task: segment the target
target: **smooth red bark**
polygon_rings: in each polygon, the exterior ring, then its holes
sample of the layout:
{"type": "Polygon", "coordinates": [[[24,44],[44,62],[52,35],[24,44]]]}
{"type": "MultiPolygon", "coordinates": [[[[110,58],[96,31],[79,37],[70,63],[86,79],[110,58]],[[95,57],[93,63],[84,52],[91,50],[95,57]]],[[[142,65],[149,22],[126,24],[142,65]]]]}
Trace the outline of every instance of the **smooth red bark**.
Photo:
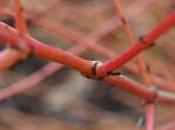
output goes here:
{"type": "MultiPolygon", "coordinates": [[[[73,55],[72,54],[62,50],[48,45],[41,42],[30,37],[27,39],[29,44],[33,47],[33,53],[31,54],[38,56],[38,57],[50,60],[64,64],[69,66],[81,72],[81,73],[85,73],[87,75],[91,75],[92,68],[93,66],[92,62],[73,55]]],[[[119,87],[124,90],[142,98],[146,100],[153,100],[158,97],[159,97],[159,94],[156,92],[146,88],[142,87],[141,87],[128,79],[118,76],[108,76],[104,78],[104,81],[109,82],[107,83],[117,86],[115,87],[119,87]]],[[[16,30],[2,23],[0,23],[0,31],[1,29],[0,35],[0,39],[7,42],[11,45],[13,46],[17,46],[18,44],[17,34],[16,30]]],[[[160,99],[166,102],[173,102],[175,101],[174,96],[169,97],[169,96],[164,95],[160,95],[160,99]]]]}
{"type": "Polygon", "coordinates": [[[146,130],[154,130],[154,121],[155,111],[155,107],[153,103],[147,103],[146,106],[146,130]]]}
{"type": "Polygon", "coordinates": [[[97,72],[99,76],[104,75],[109,72],[117,69],[123,65],[135,56],[139,54],[139,53],[153,45],[154,45],[154,41],[158,38],[175,24],[175,11],[174,11],[171,13],[158,24],[152,28],[150,32],[149,32],[141,39],[137,42],[132,45],[125,51],[120,55],[115,58],[110,60],[106,62],[102,65],[99,68],[98,66],[97,72]]]}

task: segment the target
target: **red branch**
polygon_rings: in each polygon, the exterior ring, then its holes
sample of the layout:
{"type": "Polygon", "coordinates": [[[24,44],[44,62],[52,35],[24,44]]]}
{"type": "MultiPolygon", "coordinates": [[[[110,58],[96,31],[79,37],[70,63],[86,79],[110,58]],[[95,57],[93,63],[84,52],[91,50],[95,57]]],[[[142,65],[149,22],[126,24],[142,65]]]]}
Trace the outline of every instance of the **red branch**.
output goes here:
{"type": "MultiPolygon", "coordinates": [[[[58,62],[62,63],[71,67],[81,72],[81,73],[85,73],[87,75],[91,75],[92,73],[93,64],[92,62],[73,55],[60,49],[44,44],[41,42],[30,37],[28,38],[27,39],[28,43],[33,47],[33,54],[41,58],[47,59],[58,62]]],[[[154,100],[155,98],[161,101],[170,102],[174,102],[174,96],[172,96],[170,97],[161,93],[157,93],[156,91],[142,87],[134,82],[127,79],[121,76],[106,76],[104,79],[104,81],[116,86],[117,87],[122,87],[120,88],[135,95],[145,99],[146,100],[154,100]]],[[[13,46],[17,46],[18,44],[17,34],[16,30],[12,28],[5,24],[1,23],[0,24],[0,31],[1,29],[0,35],[0,39],[7,42],[11,45],[13,46]],[[12,34],[14,35],[9,35],[12,34]]]]}
{"type": "Polygon", "coordinates": [[[142,51],[155,44],[153,42],[164,33],[174,25],[175,21],[175,11],[174,11],[162,21],[158,24],[148,33],[137,42],[135,43],[119,56],[111,60],[106,62],[102,65],[99,68],[98,66],[97,72],[99,76],[104,75],[109,72],[117,69],[127,62],[132,58],[138,54],[142,51]]]}
{"type": "MultiPolygon", "coordinates": [[[[132,30],[132,29],[129,24],[127,20],[124,15],[122,8],[122,5],[120,4],[120,0],[114,0],[114,2],[116,6],[116,11],[118,16],[123,24],[126,34],[126,35],[128,39],[131,43],[135,43],[136,39],[132,30]]],[[[142,81],[146,84],[150,84],[151,80],[150,79],[149,73],[147,71],[147,67],[145,63],[144,59],[141,55],[137,55],[136,58],[136,60],[138,64],[139,73],[141,74],[142,81]]]]}
{"type": "MultiPolygon", "coordinates": [[[[43,79],[52,74],[56,71],[58,71],[63,65],[55,63],[49,63],[37,71],[33,73],[25,78],[22,78],[24,79],[18,81],[12,85],[6,87],[0,90],[0,100],[3,100],[9,97],[24,91],[24,90],[29,89],[36,86],[34,86],[34,85],[42,81],[43,79]],[[32,84],[31,82],[32,80],[32,84]]],[[[102,24],[98,29],[87,36],[91,41],[95,41],[93,43],[97,42],[104,37],[104,35],[106,35],[115,29],[109,26],[114,26],[113,24],[111,25],[111,22],[114,22],[110,20],[102,24]],[[107,30],[107,31],[104,30],[108,29],[107,30]],[[103,35],[101,35],[102,33],[103,35]]],[[[73,53],[75,55],[80,53],[87,48],[80,47],[77,43],[75,46],[68,50],[66,51],[73,53]]],[[[131,69],[133,67],[131,66],[127,66],[131,69]]],[[[50,27],[51,25],[49,24],[46,25],[50,27]]]]}
{"type": "MultiPolygon", "coordinates": [[[[32,46],[33,50],[32,54],[33,54],[39,57],[62,63],[71,67],[77,70],[86,75],[91,77],[92,74],[94,70],[94,65],[92,62],[73,55],[60,49],[52,47],[30,37],[26,37],[26,42],[31,46],[32,46]]],[[[130,80],[125,77],[121,76],[112,76],[111,75],[104,77],[104,79],[103,80],[111,84],[116,86],[121,87],[121,89],[125,90],[133,94],[143,98],[146,100],[154,100],[156,99],[160,101],[165,101],[174,102],[174,96],[171,96],[167,95],[167,93],[150,89],[148,89],[130,80]]],[[[124,58],[123,63],[124,63],[128,60],[133,57],[141,51],[150,46],[152,41],[159,37],[161,33],[164,33],[167,29],[171,27],[174,21],[174,15],[175,13],[173,13],[169,16],[163,21],[158,25],[140,41],[138,43],[140,44],[135,44],[127,51],[123,53],[123,57],[121,58],[124,58]],[[160,26],[163,25],[165,26],[160,26]]],[[[1,40],[9,43],[9,44],[18,48],[19,46],[16,30],[2,23],[0,23],[0,30],[1,30],[0,34],[0,38],[1,40]]],[[[99,74],[98,70],[102,67],[106,65],[106,62],[105,64],[97,68],[97,74],[99,74]]],[[[121,64],[121,60],[118,61],[118,62],[114,60],[115,62],[121,64]]],[[[96,74],[92,77],[96,79],[96,74]]]]}
{"type": "Polygon", "coordinates": [[[20,0],[14,0],[15,12],[15,24],[18,31],[19,35],[18,34],[19,49],[22,49],[22,51],[9,47],[5,48],[0,54],[0,69],[1,71],[4,70],[8,69],[14,64],[19,61],[19,60],[24,59],[26,58],[30,50],[29,46],[28,48],[26,41],[25,43],[25,38],[28,34],[26,24],[24,17],[24,14],[22,6],[20,2],[20,0]]]}
{"type": "Polygon", "coordinates": [[[147,103],[146,106],[146,130],[154,130],[154,119],[155,111],[155,107],[153,103],[147,103]]]}
{"type": "MultiPolygon", "coordinates": [[[[148,33],[136,42],[134,36],[130,27],[123,14],[121,6],[118,0],[115,0],[118,14],[121,19],[122,23],[124,24],[127,36],[130,42],[134,43],[131,47],[120,55],[100,65],[93,62],[71,54],[71,53],[78,54],[84,49],[80,46],[75,46],[68,50],[69,52],[64,51],[60,49],[51,46],[34,39],[28,35],[26,24],[24,17],[23,9],[20,3],[20,0],[14,0],[15,4],[15,16],[16,30],[3,23],[0,23],[0,40],[7,42],[10,46],[14,47],[13,49],[9,48],[5,49],[0,55],[1,62],[0,67],[1,70],[6,67],[8,67],[13,64],[17,61],[21,59],[21,50],[26,53],[26,57],[30,52],[32,46],[32,54],[41,58],[46,59],[64,64],[71,67],[75,69],[84,75],[90,78],[97,80],[101,80],[113,86],[117,87],[134,95],[142,98],[147,101],[146,108],[146,130],[153,130],[154,126],[154,118],[155,110],[153,102],[160,102],[175,103],[175,97],[173,93],[160,90],[156,90],[156,89],[152,87],[148,88],[145,85],[149,85],[153,82],[162,85],[174,85],[166,79],[164,83],[155,75],[147,75],[146,66],[143,61],[143,58],[138,55],[140,53],[155,44],[153,42],[174,25],[175,21],[175,11],[174,11],[162,21],[157,25],[148,33]],[[145,84],[144,86],[122,75],[115,75],[114,71],[126,63],[130,60],[136,56],[139,65],[139,69],[136,69],[136,73],[141,72],[143,80],[145,84]]],[[[49,22],[42,20],[33,20],[32,23],[38,26],[41,26],[48,29],[60,34],[67,39],[78,42],[78,43],[91,49],[105,56],[110,58],[114,57],[114,53],[101,46],[94,44],[93,40],[98,41],[92,34],[92,41],[65,27],[61,25],[49,22]]],[[[59,64],[54,63],[50,63],[42,68],[38,71],[18,82],[0,91],[0,100],[2,100],[17,93],[21,92],[31,87],[45,78],[63,66],[59,64]],[[25,84],[31,81],[33,82],[29,85],[25,84]]]]}

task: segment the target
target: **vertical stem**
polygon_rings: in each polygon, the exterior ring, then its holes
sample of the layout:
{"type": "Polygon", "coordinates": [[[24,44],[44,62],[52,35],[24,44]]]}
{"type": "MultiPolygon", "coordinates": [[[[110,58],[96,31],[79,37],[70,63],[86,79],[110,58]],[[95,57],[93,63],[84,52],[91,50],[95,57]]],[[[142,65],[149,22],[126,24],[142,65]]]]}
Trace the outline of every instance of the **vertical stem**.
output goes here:
{"type": "Polygon", "coordinates": [[[15,26],[18,31],[21,35],[25,35],[28,34],[26,23],[24,16],[23,8],[21,4],[21,1],[19,0],[14,0],[15,14],[15,26]]]}
{"type": "Polygon", "coordinates": [[[155,107],[154,103],[147,103],[146,106],[146,125],[145,123],[146,130],[154,130],[154,122],[155,118],[154,120],[155,116],[154,118],[155,114],[155,107]]]}

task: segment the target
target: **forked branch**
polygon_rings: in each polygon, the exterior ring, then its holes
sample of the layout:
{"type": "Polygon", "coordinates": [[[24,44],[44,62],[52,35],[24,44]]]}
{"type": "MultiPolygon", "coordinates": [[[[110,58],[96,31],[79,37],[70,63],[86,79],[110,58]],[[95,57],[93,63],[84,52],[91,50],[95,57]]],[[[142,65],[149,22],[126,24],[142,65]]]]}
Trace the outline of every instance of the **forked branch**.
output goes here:
{"type": "MultiPolygon", "coordinates": [[[[87,75],[91,75],[92,73],[92,67],[93,69],[94,65],[92,62],[73,55],[60,49],[52,47],[34,39],[30,37],[26,39],[30,45],[33,46],[33,54],[42,58],[62,63],[71,67],[87,75]]],[[[132,81],[129,80],[122,76],[112,76],[111,75],[104,77],[104,81],[109,83],[118,87],[121,86],[121,89],[123,89],[133,94],[143,98],[146,100],[153,100],[157,99],[157,100],[174,102],[174,97],[172,96],[167,96],[166,93],[158,92],[151,89],[146,89],[148,88],[141,87],[132,81]]],[[[128,51],[125,52],[129,58],[131,58],[137,54],[142,50],[150,45],[152,41],[159,37],[161,34],[167,30],[173,25],[175,13],[173,12],[172,14],[154,28],[151,32],[146,35],[142,41],[143,42],[137,42],[140,44],[136,44],[136,48],[130,47],[132,48],[128,49],[133,51],[135,55],[132,53],[128,55],[128,51]],[[161,25],[164,25],[163,30],[161,25]]],[[[7,42],[11,45],[14,46],[18,46],[18,41],[16,36],[17,34],[16,30],[2,23],[0,25],[0,29],[2,30],[0,34],[0,39],[7,42]],[[6,31],[13,33],[15,35],[8,35],[10,34],[6,31]]]]}

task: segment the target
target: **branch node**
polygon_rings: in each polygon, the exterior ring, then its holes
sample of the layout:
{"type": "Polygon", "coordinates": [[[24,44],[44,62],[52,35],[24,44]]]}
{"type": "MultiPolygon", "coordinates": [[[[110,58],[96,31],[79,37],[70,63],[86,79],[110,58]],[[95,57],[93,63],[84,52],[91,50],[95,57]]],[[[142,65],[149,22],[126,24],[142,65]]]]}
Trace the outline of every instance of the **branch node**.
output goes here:
{"type": "Polygon", "coordinates": [[[140,36],[139,39],[140,43],[144,44],[146,48],[149,48],[154,46],[155,44],[155,42],[151,42],[149,45],[144,36],[140,36]]]}
{"type": "Polygon", "coordinates": [[[102,65],[102,62],[98,61],[91,61],[93,65],[92,66],[90,74],[86,74],[82,73],[81,74],[86,77],[91,79],[102,80],[107,76],[117,76],[121,74],[122,73],[117,71],[115,72],[116,71],[111,71],[107,73],[107,74],[102,76],[98,76],[97,72],[97,68],[101,65],[102,65]]]}
{"type": "Polygon", "coordinates": [[[146,104],[150,104],[158,102],[158,98],[159,96],[157,92],[157,88],[154,86],[151,87],[151,88],[153,95],[151,99],[147,100],[146,99],[146,104]]]}

